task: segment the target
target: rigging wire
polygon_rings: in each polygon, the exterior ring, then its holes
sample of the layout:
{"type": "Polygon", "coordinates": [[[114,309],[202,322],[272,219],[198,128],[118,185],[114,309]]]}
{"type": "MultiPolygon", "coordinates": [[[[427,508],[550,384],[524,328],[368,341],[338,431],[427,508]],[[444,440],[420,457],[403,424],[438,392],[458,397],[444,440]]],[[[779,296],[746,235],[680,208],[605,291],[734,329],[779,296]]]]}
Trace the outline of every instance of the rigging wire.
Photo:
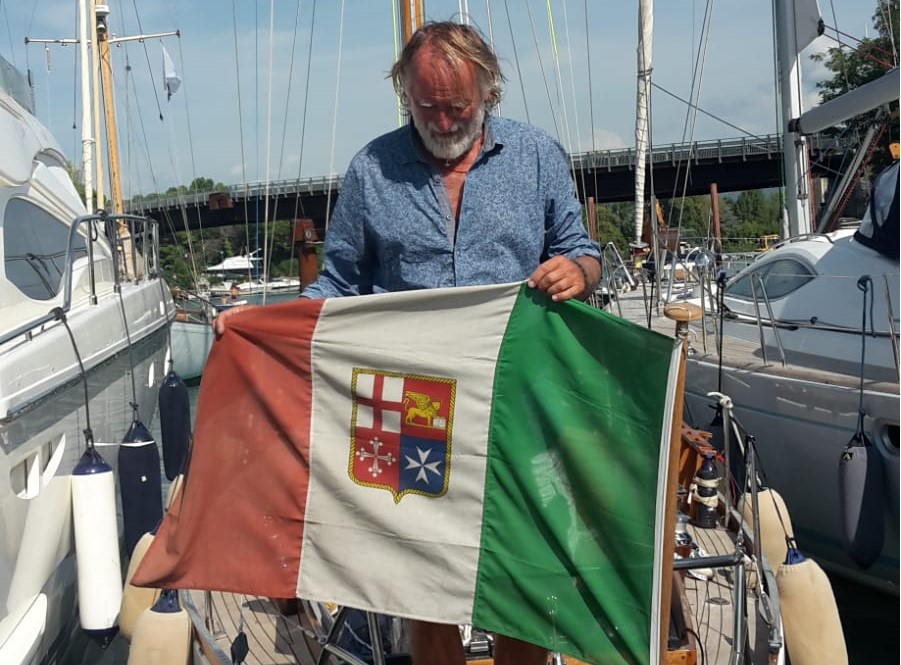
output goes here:
{"type": "MultiPolygon", "coordinates": [[[[850,85],[848,77],[847,68],[845,58],[839,58],[840,72],[843,78],[846,89],[850,89],[850,85]]],[[[830,7],[832,14],[834,23],[838,26],[838,23],[835,10],[834,1],[830,0],[830,7]]],[[[836,30],[838,37],[836,40],[840,50],[845,46],[841,40],[842,33],[836,30]]]]}
{"type": "Polygon", "coordinates": [[[9,15],[7,9],[8,4],[4,4],[3,0],[0,0],[0,8],[3,12],[3,21],[7,29],[7,37],[13,66],[17,68],[16,56],[11,35],[9,15]]]}
{"type": "MultiPolygon", "coordinates": [[[[572,150],[572,145],[567,118],[564,99],[562,91],[562,77],[559,65],[559,54],[552,9],[550,0],[545,0],[548,26],[548,35],[550,39],[551,57],[551,63],[553,67],[555,95],[561,110],[563,129],[563,136],[559,137],[561,142],[565,147],[570,160],[570,165],[572,169],[573,161],[571,156],[572,150]]],[[[549,92],[549,105],[553,114],[553,103],[549,92]]],[[[537,39],[536,41],[536,51],[538,48],[537,39]]]]}
{"type": "Polygon", "coordinates": [[[262,295],[264,305],[266,300],[267,290],[266,285],[270,271],[271,251],[269,244],[269,225],[270,203],[269,195],[270,185],[271,152],[273,76],[274,13],[275,15],[274,0],[270,0],[269,43],[268,83],[266,117],[266,136],[264,170],[265,178],[264,192],[265,200],[264,210],[263,257],[263,274],[265,278],[262,295]]]}
{"type": "MultiPolygon", "coordinates": [[[[189,97],[189,86],[187,80],[187,71],[184,67],[185,61],[180,34],[178,36],[179,59],[182,64],[182,85],[184,97],[184,108],[192,176],[192,189],[196,198],[196,186],[198,179],[192,130],[189,97]]],[[[201,214],[199,206],[194,206],[197,220],[197,226],[200,238],[200,248],[201,258],[204,263],[204,273],[205,271],[206,244],[201,214]]],[[[199,275],[195,261],[195,252],[191,251],[191,260],[195,286],[199,284],[199,275]]],[[[187,237],[189,238],[187,212],[182,205],[182,214],[187,237]]]]}
{"type": "MultiPolygon", "coordinates": [[[[583,10],[585,19],[584,23],[586,27],[585,33],[586,43],[585,50],[586,54],[588,95],[589,109],[589,127],[591,135],[592,154],[597,152],[595,132],[593,94],[591,63],[591,46],[589,25],[588,6],[588,0],[584,0],[583,5],[583,10]]],[[[594,192],[598,193],[598,178],[597,169],[591,169],[594,184],[594,192]]],[[[596,228],[597,220],[595,219],[590,221],[596,228]]]]}
{"type": "MultiPolygon", "coordinates": [[[[579,113],[579,107],[576,93],[575,82],[575,75],[573,67],[573,60],[574,62],[572,43],[570,36],[568,12],[568,2],[563,2],[564,25],[564,29],[569,65],[570,90],[572,98],[573,117],[575,125],[576,142],[575,145],[570,144],[569,151],[571,168],[575,173],[575,163],[574,152],[582,150],[582,143],[579,113]]],[[[578,172],[581,182],[583,198],[587,198],[586,193],[584,162],[578,172]]],[[[564,105],[564,118],[566,118],[566,111],[564,105]]]]}
{"type": "MultiPolygon", "coordinates": [[[[185,192],[177,185],[175,189],[182,229],[185,233],[192,280],[196,288],[200,281],[200,273],[197,263],[197,252],[194,246],[194,240],[190,232],[185,192]]],[[[170,169],[176,183],[181,182],[179,162],[173,149],[177,144],[174,125],[170,117],[170,122],[166,123],[170,138],[166,143],[170,169]]],[[[184,85],[184,100],[189,149],[189,156],[191,161],[192,185],[196,182],[196,162],[188,106],[188,86],[184,85]]],[[[148,73],[154,92],[160,123],[165,122],[166,118],[161,109],[155,77],[150,61],[149,49],[146,40],[142,40],[142,47],[148,67],[148,73]]],[[[127,89],[132,82],[132,70],[128,53],[128,42],[122,44],[126,54],[126,87],[125,98],[129,100],[127,89]]],[[[196,209],[200,239],[200,255],[202,259],[205,255],[205,243],[199,208],[196,209]]],[[[180,243],[171,217],[166,215],[174,243],[181,253],[185,253],[180,243]]],[[[133,12],[139,34],[143,34],[142,25],[137,5],[133,0],[133,12]]],[[[140,112],[143,107],[138,101],[136,87],[132,85],[134,91],[135,105],[143,127],[143,119],[140,112]]],[[[184,57],[180,32],[177,32],[179,51],[179,61],[184,64],[184,57]]],[[[129,130],[127,145],[129,146],[128,159],[131,165],[131,134],[129,130]]],[[[132,115],[129,110],[127,114],[127,127],[130,128],[132,115]]],[[[152,171],[152,162],[147,149],[148,163],[152,171]]],[[[154,176],[155,189],[159,192],[159,187],[154,176]]],[[[187,75],[184,71],[181,76],[184,83],[187,75]]],[[[159,44],[164,48],[162,37],[159,44]]],[[[146,132],[143,139],[147,143],[146,132]]],[[[122,34],[126,32],[124,24],[122,34]]]]}
{"type": "Polygon", "coordinates": [[[337,130],[337,121],[340,85],[340,80],[343,48],[345,0],[341,0],[339,15],[339,28],[335,91],[333,121],[330,147],[329,168],[328,172],[329,176],[329,184],[327,193],[325,225],[327,230],[330,219],[333,181],[332,175],[334,168],[335,139],[337,130]]]}
{"type": "MultiPolygon", "coordinates": [[[[698,44],[698,50],[693,69],[690,99],[695,100],[695,106],[700,98],[701,84],[706,57],[709,44],[709,36],[712,19],[714,0],[708,0],[705,9],[700,38],[698,44]]],[[[686,137],[689,142],[689,153],[682,186],[681,200],[686,198],[689,176],[689,166],[691,162],[693,150],[694,133],[696,125],[697,113],[689,109],[683,128],[682,144],[686,144],[686,137]]],[[[676,188],[679,182],[682,166],[681,162],[677,166],[672,197],[670,201],[670,219],[674,209],[676,194],[676,188]]],[[[684,205],[680,205],[677,227],[677,233],[681,232],[683,219],[684,205]]]]}
{"type": "MultiPolygon", "coordinates": [[[[886,68],[890,68],[897,65],[897,56],[894,52],[894,42],[892,41],[893,52],[890,52],[877,46],[873,40],[864,40],[827,25],[826,28],[835,32],[836,36],[825,34],[823,36],[836,42],[840,48],[845,47],[852,51],[859,53],[862,57],[874,63],[886,68]],[[876,52],[884,55],[892,59],[892,63],[875,57],[871,52],[876,52]],[[841,41],[842,36],[857,43],[857,46],[852,46],[841,41]]],[[[846,79],[846,87],[851,87],[847,80],[845,64],[846,63],[844,57],[841,61],[842,71],[846,79]]]]}
{"type": "MultiPolygon", "coordinates": [[[[281,144],[277,175],[278,180],[283,179],[284,155],[287,144],[289,112],[294,80],[294,65],[298,41],[298,36],[301,14],[301,0],[297,0],[296,4],[294,24],[292,31],[291,54],[289,63],[288,82],[285,100],[285,104],[281,135],[281,144]]],[[[273,229],[270,248],[270,255],[274,254],[275,230],[273,229]]],[[[293,219],[297,219],[296,209],[298,202],[302,202],[298,193],[295,197],[295,214],[293,219]]],[[[292,267],[294,258],[292,253],[291,262],[292,267]]],[[[298,172],[298,181],[301,176],[298,172]]]]}
{"type": "Polygon", "coordinates": [[[895,27],[893,23],[893,15],[891,11],[888,2],[884,0],[878,0],[877,7],[877,12],[882,15],[884,28],[888,33],[889,40],[892,50],[891,56],[893,66],[898,66],[898,54],[895,33],[895,27]]]}
{"type": "MultiPolygon", "coordinates": [[[[243,200],[245,235],[245,239],[249,239],[249,213],[248,200],[249,190],[246,171],[246,156],[243,120],[243,99],[240,78],[240,63],[238,57],[238,42],[236,0],[232,0],[233,40],[235,63],[235,76],[237,92],[238,124],[241,159],[241,181],[243,188],[243,200]]],[[[249,249],[249,245],[244,249],[249,249]]]]}
{"type": "MultiPolygon", "coordinates": [[[[313,0],[311,12],[310,31],[310,36],[307,54],[307,65],[305,78],[304,95],[301,123],[301,133],[298,152],[298,165],[297,178],[300,179],[302,171],[307,123],[307,115],[309,98],[313,42],[317,0],[313,0]]],[[[299,191],[296,193],[294,218],[298,218],[298,211],[305,215],[303,201],[299,191]]]]}
{"type": "Polygon", "coordinates": [[[526,5],[532,37],[540,70],[544,84],[548,105],[551,112],[551,116],[554,126],[554,133],[558,140],[560,140],[560,133],[556,116],[553,112],[553,104],[547,75],[541,55],[541,51],[537,35],[531,7],[527,0],[526,5]]]}
{"type": "MultiPolygon", "coordinates": [[[[395,63],[399,59],[401,46],[400,42],[401,38],[398,31],[399,23],[400,19],[397,10],[397,3],[393,0],[388,0],[391,7],[392,41],[394,52],[394,59],[395,63]]],[[[404,110],[400,96],[395,90],[395,97],[397,120],[397,126],[402,127],[404,120],[404,110]]]]}
{"type": "Polygon", "coordinates": [[[753,133],[739,126],[734,124],[715,114],[706,110],[702,107],[677,95],[669,90],[652,81],[651,87],[662,92],[676,100],[686,105],[693,110],[709,117],[731,128],[736,130],[749,137],[763,141],[767,140],[766,138],[753,133]]]}
{"type": "MultiPolygon", "coordinates": [[[[159,93],[156,84],[156,78],[153,73],[153,69],[150,61],[150,57],[147,48],[146,40],[141,42],[147,67],[152,83],[154,98],[160,119],[162,120],[162,109],[159,98],[159,93]]],[[[132,0],[138,31],[142,35],[144,32],[137,8],[136,0],[132,0]]]]}
{"type": "Polygon", "coordinates": [[[301,13],[301,0],[297,0],[296,4],[294,24],[292,32],[291,51],[287,80],[286,99],[281,134],[282,138],[277,173],[277,179],[282,180],[282,170],[284,163],[284,154],[287,141],[288,121],[291,96],[293,88],[294,66],[298,37],[298,30],[301,13]]]}
{"type": "MultiPolygon", "coordinates": [[[[259,184],[261,170],[260,154],[261,146],[260,135],[260,49],[259,38],[260,28],[259,3],[254,1],[254,73],[253,77],[254,89],[253,99],[254,103],[253,124],[253,142],[255,150],[254,179],[259,184]]],[[[255,218],[253,250],[257,252],[260,248],[259,239],[259,214],[260,202],[258,199],[254,202],[255,218]]],[[[250,251],[249,220],[245,220],[245,224],[248,231],[246,235],[246,243],[249,254],[250,251]]],[[[248,279],[252,282],[254,275],[252,264],[248,269],[248,279]]],[[[266,267],[264,262],[263,269],[265,274],[266,267]]],[[[259,275],[259,268],[255,271],[259,275]]]]}
{"type": "Polygon", "coordinates": [[[517,76],[520,86],[526,120],[526,122],[530,122],[530,117],[527,99],[525,92],[524,81],[520,65],[520,60],[518,55],[517,44],[512,25],[512,21],[510,15],[508,0],[504,0],[504,4],[506,13],[508,27],[514,56],[514,60],[517,71],[517,76]]]}

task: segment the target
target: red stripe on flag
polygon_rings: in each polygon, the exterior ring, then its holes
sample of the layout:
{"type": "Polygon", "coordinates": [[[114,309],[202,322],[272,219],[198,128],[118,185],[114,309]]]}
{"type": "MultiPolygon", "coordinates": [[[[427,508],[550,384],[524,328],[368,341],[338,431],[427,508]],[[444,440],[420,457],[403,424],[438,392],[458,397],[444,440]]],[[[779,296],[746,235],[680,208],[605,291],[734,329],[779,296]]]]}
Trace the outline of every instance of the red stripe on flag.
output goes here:
{"type": "Polygon", "coordinates": [[[280,597],[294,597],[301,551],[309,476],[311,384],[311,341],[324,301],[300,300],[254,308],[234,315],[225,334],[214,343],[203,374],[198,400],[193,448],[183,489],[169,509],[155,539],[133,579],[135,585],[168,588],[217,590],[280,597]]]}

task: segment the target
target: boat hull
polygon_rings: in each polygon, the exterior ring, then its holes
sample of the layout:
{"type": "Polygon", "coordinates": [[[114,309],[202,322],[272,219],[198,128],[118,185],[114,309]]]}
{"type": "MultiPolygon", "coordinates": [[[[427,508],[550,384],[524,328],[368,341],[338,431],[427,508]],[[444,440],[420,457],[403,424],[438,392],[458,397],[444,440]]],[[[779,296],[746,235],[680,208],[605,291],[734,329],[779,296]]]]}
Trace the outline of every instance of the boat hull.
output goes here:
{"type": "MultiPolygon", "coordinates": [[[[71,472],[85,448],[84,384],[74,380],[1,422],[2,444],[0,451],[0,514],[4,515],[0,529],[0,661],[6,664],[40,662],[52,657],[65,646],[60,636],[70,634],[77,603],[74,541],[72,535],[71,472]]],[[[108,357],[87,372],[91,428],[99,451],[107,463],[115,469],[119,444],[134,416],[130,403],[136,395],[140,418],[149,424],[154,417],[159,383],[164,375],[168,341],[165,325],[159,327],[142,339],[108,357]],[[132,363],[134,367],[134,394],[132,385],[132,363]]]]}
{"type": "Polygon", "coordinates": [[[885,482],[881,518],[884,522],[884,542],[879,558],[866,570],[855,564],[844,547],[839,484],[839,469],[842,450],[854,434],[857,426],[859,392],[851,377],[796,368],[750,363],[739,365],[725,361],[721,385],[717,359],[700,353],[689,360],[686,372],[686,407],[695,425],[701,428],[709,426],[712,413],[708,392],[718,388],[732,399],[736,419],[755,439],[764,483],[778,490],[787,504],[799,547],[820,562],[826,569],[894,594],[899,590],[899,535],[897,505],[899,500],[898,469],[899,387],[897,383],[868,383],[864,396],[865,426],[881,459],[885,482]]]}
{"type": "Polygon", "coordinates": [[[172,325],[171,331],[172,339],[172,360],[173,368],[184,381],[198,381],[202,374],[213,340],[214,333],[211,325],[208,321],[182,321],[176,320],[172,325]]]}

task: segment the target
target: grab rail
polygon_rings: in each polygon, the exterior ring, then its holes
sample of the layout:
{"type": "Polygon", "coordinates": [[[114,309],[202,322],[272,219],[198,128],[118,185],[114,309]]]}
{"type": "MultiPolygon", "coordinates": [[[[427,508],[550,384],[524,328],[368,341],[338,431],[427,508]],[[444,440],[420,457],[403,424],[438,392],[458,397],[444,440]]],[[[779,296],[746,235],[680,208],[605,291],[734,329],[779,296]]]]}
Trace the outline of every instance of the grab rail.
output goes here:
{"type": "Polygon", "coordinates": [[[755,272],[751,276],[751,290],[755,308],[755,316],[759,334],[761,351],[764,363],[769,365],[766,352],[766,346],[762,323],[760,315],[760,309],[755,283],[759,283],[763,298],[768,314],[770,326],[773,332],[773,336],[776,341],[782,365],[785,366],[786,362],[784,350],[775,317],[773,313],[771,304],[767,295],[765,286],[761,275],[755,272]]]}
{"type": "Polygon", "coordinates": [[[0,335],[0,346],[22,335],[29,336],[35,330],[48,323],[59,320],[71,310],[73,278],[76,249],[75,245],[79,229],[83,224],[91,225],[84,237],[88,258],[88,270],[90,286],[90,301],[93,306],[97,304],[96,266],[94,259],[94,244],[100,242],[100,236],[92,224],[102,221],[108,234],[115,234],[115,239],[109,243],[113,264],[115,289],[120,289],[120,279],[140,281],[145,278],[155,278],[159,276],[159,238],[156,220],[127,214],[108,215],[105,211],[77,217],[69,228],[68,235],[62,287],[63,301],[61,306],[54,307],[47,313],[0,335]],[[125,250],[118,245],[127,238],[119,229],[124,229],[131,239],[131,265],[126,261],[119,267],[119,251],[125,256],[125,250]],[[144,251],[139,253],[134,242],[135,230],[140,230],[141,245],[144,251]],[[136,269],[140,261],[145,269],[139,273],[136,269]],[[118,222],[118,228],[114,227],[110,230],[110,222],[118,222]]]}

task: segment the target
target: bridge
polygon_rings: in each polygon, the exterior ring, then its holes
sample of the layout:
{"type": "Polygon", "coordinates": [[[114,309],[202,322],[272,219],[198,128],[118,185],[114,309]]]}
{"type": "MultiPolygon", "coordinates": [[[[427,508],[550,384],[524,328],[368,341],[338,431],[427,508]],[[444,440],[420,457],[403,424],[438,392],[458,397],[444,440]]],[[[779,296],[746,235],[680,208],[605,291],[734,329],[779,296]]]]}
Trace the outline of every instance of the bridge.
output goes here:
{"type": "MultiPolygon", "coordinates": [[[[261,222],[265,219],[276,220],[311,219],[323,238],[326,217],[334,207],[341,188],[342,176],[334,176],[234,185],[223,190],[139,198],[126,203],[126,212],[149,216],[158,219],[163,236],[182,230],[261,222]]],[[[782,185],[782,140],[779,134],[654,146],[646,162],[651,169],[646,179],[646,194],[650,195],[652,181],[655,196],[662,199],[707,194],[713,182],[721,193],[777,187],[782,185]]],[[[571,156],[572,168],[580,199],[584,202],[591,196],[598,203],[633,201],[634,195],[635,149],[629,148],[575,154],[571,156]]],[[[836,173],[848,147],[836,138],[817,135],[809,138],[812,174],[831,178],[836,173]]]]}

